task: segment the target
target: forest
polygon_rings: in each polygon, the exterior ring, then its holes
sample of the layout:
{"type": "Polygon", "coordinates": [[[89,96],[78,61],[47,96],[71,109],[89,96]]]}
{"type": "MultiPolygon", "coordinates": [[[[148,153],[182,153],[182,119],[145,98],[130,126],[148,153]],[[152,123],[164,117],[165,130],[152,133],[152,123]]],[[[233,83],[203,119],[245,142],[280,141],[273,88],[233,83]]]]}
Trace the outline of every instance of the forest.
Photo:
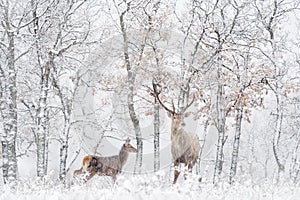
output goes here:
{"type": "MultiPolygon", "coordinates": [[[[287,188],[297,188],[300,182],[300,25],[299,0],[97,0],[0,0],[0,134],[1,138],[0,159],[0,191],[23,190],[31,185],[44,189],[56,187],[67,188],[81,187],[84,192],[89,186],[118,188],[115,198],[121,197],[124,191],[139,191],[138,183],[153,187],[179,189],[182,184],[187,191],[194,188],[191,198],[197,197],[197,191],[201,190],[202,197],[208,197],[208,185],[214,188],[225,184],[231,191],[238,183],[243,190],[249,189],[246,184],[255,185],[265,182],[272,183],[272,187],[282,184],[290,184],[287,188]],[[127,144],[128,140],[137,151],[128,155],[128,159],[114,185],[109,177],[96,177],[86,184],[74,179],[73,172],[82,166],[82,160],[86,155],[107,156],[118,155],[123,144],[127,144]],[[192,162],[188,178],[180,174],[176,184],[171,184],[177,172],[186,170],[181,163],[185,161],[192,162]],[[184,147],[184,159],[174,155],[184,147]],[[178,139],[177,134],[184,134],[178,139]]],[[[4,192],[0,198],[10,198],[12,194],[4,192]]],[[[159,195],[166,195],[161,199],[168,198],[168,192],[164,191],[159,195]]],[[[149,188],[142,191],[151,193],[149,188]]]]}

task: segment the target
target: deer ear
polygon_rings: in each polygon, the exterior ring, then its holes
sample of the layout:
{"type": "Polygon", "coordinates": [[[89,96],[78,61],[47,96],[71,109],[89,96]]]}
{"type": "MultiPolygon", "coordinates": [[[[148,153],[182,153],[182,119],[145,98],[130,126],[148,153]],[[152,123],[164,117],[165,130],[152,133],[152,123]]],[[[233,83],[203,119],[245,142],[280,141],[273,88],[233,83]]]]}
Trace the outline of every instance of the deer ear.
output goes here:
{"type": "Polygon", "coordinates": [[[172,114],[169,112],[167,112],[168,117],[171,118],[172,114]]]}
{"type": "Polygon", "coordinates": [[[125,142],[127,144],[131,143],[130,142],[130,138],[128,137],[125,142]]]}

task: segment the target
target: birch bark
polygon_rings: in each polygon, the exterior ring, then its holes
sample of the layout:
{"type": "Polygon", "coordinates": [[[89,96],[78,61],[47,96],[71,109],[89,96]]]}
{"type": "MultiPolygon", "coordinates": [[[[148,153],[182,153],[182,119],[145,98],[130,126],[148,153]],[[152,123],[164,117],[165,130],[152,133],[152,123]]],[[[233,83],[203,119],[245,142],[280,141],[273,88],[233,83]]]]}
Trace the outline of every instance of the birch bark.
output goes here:
{"type": "Polygon", "coordinates": [[[123,43],[124,47],[123,51],[125,62],[125,63],[127,70],[128,92],[127,99],[127,103],[131,120],[132,121],[136,137],[137,144],[137,148],[136,163],[134,168],[134,172],[137,173],[141,173],[142,161],[143,148],[143,144],[141,130],[139,123],[139,120],[135,111],[133,97],[134,99],[134,94],[135,76],[136,78],[135,72],[134,72],[130,62],[128,46],[129,43],[125,26],[124,15],[128,12],[129,8],[127,6],[127,10],[123,11],[120,16],[120,23],[123,39],[123,43]]]}
{"type": "Polygon", "coordinates": [[[154,172],[158,171],[160,168],[160,134],[160,126],[159,109],[159,103],[158,103],[156,98],[155,97],[154,112],[154,172]]]}
{"type": "Polygon", "coordinates": [[[223,166],[224,159],[224,155],[223,150],[225,139],[225,120],[224,99],[224,87],[223,83],[221,79],[222,70],[220,64],[218,64],[217,79],[218,79],[217,94],[216,108],[217,110],[217,123],[218,137],[217,148],[215,165],[214,172],[213,181],[216,185],[220,180],[223,166]]]}
{"type": "Polygon", "coordinates": [[[15,65],[15,39],[14,32],[12,29],[9,17],[9,3],[10,2],[6,1],[6,6],[4,6],[4,20],[2,24],[6,31],[6,36],[8,43],[6,50],[7,54],[6,55],[7,62],[6,63],[6,71],[0,65],[1,71],[1,76],[3,81],[5,81],[0,84],[2,85],[1,89],[2,97],[0,105],[1,105],[1,109],[0,109],[3,121],[3,134],[1,139],[2,147],[3,169],[3,174],[4,182],[9,184],[13,187],[15,186],[17,178],[17,169],[16,146],[16,139],[18,130],[17,127],[18,114],[17,113],[17,87],[16,85],[17,73],[15,65]]]}
{"type": "Polygon", "coordinates": [[[236,127],[234,140],[233,147],[231,165],[230,169],[229,182],[232,183],[233,183],[235,175],[236,175],[238,159],[240,143],[241,129],[243,114],[243,110],[242,101],[243,100],[239,99],[238,107],[236,113],[236,127]]]}

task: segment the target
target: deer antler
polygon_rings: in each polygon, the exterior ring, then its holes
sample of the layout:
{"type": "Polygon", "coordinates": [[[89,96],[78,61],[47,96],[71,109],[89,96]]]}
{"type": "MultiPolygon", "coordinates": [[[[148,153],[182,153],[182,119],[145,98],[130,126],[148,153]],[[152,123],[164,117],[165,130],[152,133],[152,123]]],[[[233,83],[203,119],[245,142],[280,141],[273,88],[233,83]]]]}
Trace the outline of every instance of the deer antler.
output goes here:
{"type": "Polygon", "coordinates": [[[192,105],[195,99],[195,95],[193,95],[193,98],[190,103],[187,104],[182,111],[183,114],[187,109],[188,108],[192,105]]]}
{"type": "Polygon", "coordinates": [[[158,87],[161,87],[156,83],[156,79],[154,78],[153,77],[152,83],[153,87],[153,91],[155,96],[159,103],[164,109],[173,114],[175,114],[175,107],[173,101],[172,102],[172,110],[168,108],[168,107],[163,104],[159,97],[159,95],[161,91],[162,90],[158,91],[158,87]]]}

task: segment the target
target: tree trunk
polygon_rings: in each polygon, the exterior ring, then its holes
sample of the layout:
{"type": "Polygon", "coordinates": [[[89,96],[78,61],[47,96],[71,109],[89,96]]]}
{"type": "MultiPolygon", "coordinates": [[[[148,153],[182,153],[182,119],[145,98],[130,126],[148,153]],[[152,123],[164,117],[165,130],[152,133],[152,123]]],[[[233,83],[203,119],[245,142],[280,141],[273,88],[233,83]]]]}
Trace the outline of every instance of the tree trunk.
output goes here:
{"type": "Polygon", "coordinates": [[[7,142],[5,142],[4,137],[4,131],[1,138],[1,157],[3,161],[2,164],[2,169],[3,179],[4,183],[7,183],[8,171],[8,160],[6,159],[7,157],[7,142]]]}
{"type": "MultiPolygon", "coordinates": [[[[278,85],[279,79],[276,78],[281,76],[277,65],[275,63],[274,65],[275,83],[274,88],[268,83],[273,92],[274,92],[276,100],[276,110],[275,117],[276,115],[275,124],[275,128],[273,140],[273,151],[276,162],[278,166],[277,182],[278,181],[280,181],[282,175],[283,175],[285,168],[283,159],[283,155],[281,155],[280,148],[280,142],[282,126],[283,114],[283,108],[280,100],[279,93],[279,87],[278,85]]],[[[278,4],[276,0],[274,0],[273,8],[273,11],[268,21],[268,23],[265,27],[266,29],[269,33],[272,49],[272,57],[273,61],[276,61],[276,50],[277,52],[275,37],[275,29],[273,29],[274,21],[278,11],[278,4]]]]}
{"type": "Polygon", "coordinates": [[[129,58],[128,44],[129,44],[125,27],[124,16],[128,10],[129,8],[127,10],[123,12],[120,16],[120,24],[123,38],[124,52],[125,65],[126,65],[128,75],[127,76],[129,90],[128,92],[127,101],[129,112],[130,117],[133,124],[137,142],[137,150],[136,161],[134,169],[134,173],[141,173],[142,161],[143,149],[143,145],[141,131],[138,118],[135,111],[133,97],[134,99],[134,90],[135,78],[135,74],[132,68],[129,58]]]}
{"type": "Polygon", "coordinates": [[[299,129],[296,137],[297,142],[296,140],[296,145],[293,151],[292,160],[292,162],[290,172],[291,177],[294,183],[297,183],[299,175],[300,169],[300,165],[298,155],[299,155],[300,143],[300,131],[299,129]]]}
{"type": "Polygon", "coordinates": [[[70,121],[69,118],[65,120],[64,130],[63,131],[63,135],[61,139],[60,154],[60,166],[59,175],[59,179],[64,182],[65,181],[67,165],[68,150],[69,140],[70,125],[70,121]]]}
{"type": "Polygon", "coordinates": [[[197,160],[196,167],[196,174],[199,175],[201,170],[201,165],[202,151],[203,153],[202,149],[204,148],[206,140],[206,137],[208,133],[208,129],[209,121],[211,120],[209,116],[206,121],[205,121],[203,133],[204,133],[203,136],[203,143],[201,145],[201,149],[197,160]]]}
{"type": "MultiPolygon", "coordinates": [[[[16,147],[17,125],[17,99],[16,76],[15,61],[14,48],[15,50],[14,41],[14,32],[7,32],[7,37],[9,43],[7,49],[7,73],[3,75],[5,82],[1,84],[5,84],[2,88],[4,91],[1,92],[3,96],[1,104],[2,106],[1,112],[3,120],[3,128],[4,132],[1,143],[2,143],[3,169],[4,182],[9,184],[13,187],[15,186],[17,178],[17,168],[16,147]]],[[[8,31],[10,26],[8,21],[8,17],[7,15],[5,21],[8,31]]],[[[1,72],[5,73],[2,69],[1,72]]]]}
{"type": "Polygon", "coordinates": [[[242,102],[243,101],[239,100],[239,104],[236,113],[236,128],[234,141],[233,146],[232,156],[230,172],[229,180],[230,184],[232,184],[234,180],[235,175],[236,175],[238,159],[239,147],[240,143],[241,129],[243,114],[243,109],[242,102]]]}
{"type": "Polygon", "coordinates": [[[40,177],[44,177],[47,173],[47,158],[48,148],[47,150],[48,145],[47,132],[47,128],[49,120],[47,109],[48,90],[49,88],[49,80],[51,67],[53,66],[53,60],[54,58],[52,54],[49,54],[49,60],[45,65],[41,79],[41,95],[39,101],[39,108],[37,114],[37,134],[36,138],[37,146],[37,176],[40,177]]]}
{"type": "Polygon", "coordinates": [[[143,145],[141,131],[138,118],[137,117],[134,107],[134,103],[133,99],[134,93],[134,85],[135,79],[131,71],[129,71],[128,74],[129,87],[128,98],[128,105],[130,117],[133,124],[136,137],[137,145],[137,149],[136,162],[134,170],[134,173],[141,173],[142,161],[143,149],[143,145]]]}
{"type": "Polygon", "coordinates": [[[37,62],[40,67],[41,78],[40,79],[40,95],[38,105],[38,107],[35,118],[36,130],[35,139],[37,150],[37,177],[44,177],[47,173],[48,141],[47,136],[48,138],[48,128],[49,118],[47,108],[47,101],[48,97],[49,83],[50,71],[53,65],[53,60],[54,58],[52,54],[49,54],[47,63],[43,67],[40,60],[42,60],[41,51],[39,43],[39,20],[37,12],[37,4],[36,0],[31,0],[33,22],[33,30],[35,39],[36,57],[37,62]]]}
{"type": "MultiPolygon", "coordinates": [[[[54,78],[54,75],[52,80],[54,86],[57,90],[58,94],[62,108],[61,108],[64,120],[64,126],[61,134],[60,135],[60,153],[59,174],[59,179],[65,184],[65,180],[67,171],[67,161],[68,155],[69,141],[69,137],[71,125],[71,120],[72,110],[74,100],[74,96],[78,87],[79,79],[76,79],[74,90],[71,95],[72,95],[69,101],[67,96],[66,95],[68,94],[64,94],[62,88],[59,84],[55,76],[54,78]]],[[[57,74],[57,70],[55,66],[53,65],[54,74],[57,74]]]]}
{"type": "Polygon", "coordinates": [[[276,99],[276,111],[275,116],[276,116],[274,136],[273,139],[273,151],[276,162],[278,166],[277,182],[278,181],[280,181],[283,174],[285,170],[284,161],[280,151],[280,142],[282,126],[283,114],[283,109],[280,102],[279,97],[277,92],[275,93],[276,99]]]}
{"type": "MultiPolygon", "coordinates": [[[[0,130],[3,131],[0,135],[1,137],[1,157],[3,161],[2,166],[2,168],[3,174],[2,174],[4,182],[5,184],[7,177],[7,172],[8,174],[7,167],[7,161],[3,159],[7,157],[6,152],[7,152],[6,149],[7,149],[5,140],[4,139],[5,134],[4,130],[0,130]]],[[[1,120],[4,116],[3,115],[3,110],[5,98],[5,93],[6,81],[4,76],[4,70],[3,70],[0,65],[0,106],[1,120]]]]}
{"type": "Polygon", "coordinates": [[[218,80],[217,99],[216,105],[217,113],[217,121],[218,141],[217,146],[216,159],[214,173],[213,180],[214,184],[218,183],[220,179],[223,166],[224,159],[223,148],[225,141],[225,122],[224,103],[224,86],[221,79],[221,75],[222,71],[220,65],[218,68],[218,80]]]}
{"type": "Polygon", "coordinates": [[[159,109],[159,103],[158,103],[156,98],[155,97],[154,112],[154,172],[158,171],[160,168],[160,139],[159,141],[160,133],[160,126],[159,109]]]}

